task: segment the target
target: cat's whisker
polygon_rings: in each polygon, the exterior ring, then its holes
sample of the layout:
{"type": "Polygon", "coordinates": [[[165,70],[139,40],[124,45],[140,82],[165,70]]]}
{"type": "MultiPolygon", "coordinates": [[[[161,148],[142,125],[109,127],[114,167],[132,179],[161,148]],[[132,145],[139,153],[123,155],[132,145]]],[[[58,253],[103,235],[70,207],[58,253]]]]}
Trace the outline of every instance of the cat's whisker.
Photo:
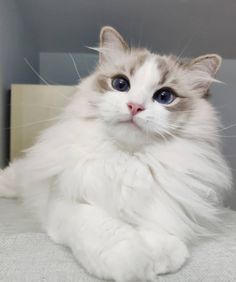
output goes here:
{"type": "MultiPolygon", "coordinates": [[[[150,124],[150,122],[153,122],[153,118],[151,116],[147,116],[144,121],[146,122],[144,124],[145,136],[147,136],[149,140],[149,132],[147,129],[150,124]]],[[[157,134],[162,138],[164,142],[168,142],[165,136],[157,129],[155,130],[156,134],[157,134]]],[[[146,140],[147,142],[147,139],[146,140]]]]}
{"type": "Polygon", "coordinates": [[[55,121],[53,120],[58,120],[61,118],[59,117],[56,117],[48,119],[38,121],[36,122],[28,123],[17,126],[6,127],[3,129],[7,130],[21,128],[28,127],[42,123],[46,122],[55,121]]]}
{"type": "Polygon", "coordinates": [[[31,107],[38,108],[44,108],[51,109],[60,110],[64,110],[64,107],[59,107],[47,105],[30,104],[29,104],[20,104],[13,107],[27,108],[31,107]]]}
{"type": "MultiPolygon", "coordinates": [[[[35,75],[45,84],[50,86],[51,85],[43,76],[42,78],[42,74],[41,76],[28,60],[27,58],[24,58],[25,63],[26,63],[35,75]]],[[[64,95],[65,94],[57,90],[56,92],[62,96],[64,98],[68,100],[70,100],[70,98],[64,95]]]]}
{"type": "Polygon", "coordinates": [[[173,71],[175,67],[177,67],[180,60],[182,56],[189,46],[193,38],[192,36],[187,42],[177,57],[175,61],[170,67],[170,71],[173,71]]]}
{"type": "Polygon", "coordinates": [[[188,40],[178,56],[176,60],[179,62],[180,59],[187,49],[192,42],[193,38],[193,34],[188,40]]]}
{"type": "Polygon", "coordinates": [[[168,125],[168,128],[175,130],[180,130],[183,129],[179,126],[174,126],[168,125]]]}
{"type": "MultiPolygon", "coordinates": [[[[236,124],[233,124],[231,125],[221,129],[212,130],[212,129],[206,126],[205,125],[205,130],[209,133],[210,133],[217,137],[224,138],[235,138],[236,136],[236,135],[221,135],[216,133],[218,133],[231,128],[236,126],[236,124]]],[[[173,129],[177,129],[181,130],[181,127],[179,125],[175,124],[171,124],[170,126],[169,124],[169,128],[173,129]]],[[[197,126],[197,124],[193,123],[188,123],[188,125],[195,126],[197,126]]],[[[204,126],[201,126],[201,129],[204,129],[204,126]]]]}
{"type": "Polygon", "coordinates": [[[175,139],[176,138],[178,137],[174,135],[170,132],[168,130],[162,129],[163,132],[175,139]]]}
{"type": "MultiPolygon", "coordinates": [[[[186,124],[192,126],[196,126],[201,128],[205,128],[204,127],[208,130],[214,132],[219,131],[217,130],[213,130],[209,128],[211,127],[200,124],[202,125],[197,124],[199,123],[193,122],[189,122],[189,121],[184,124],[186,124]]],[[[180,127],[183,125],[175,123],[172,123],[167,126],[180,127]]]]}
{"type": "Polygon", "coordinates": [[[192,110],[188,110],[184,111],[184,110],[179,111],[177,110],[172,112],[177,113],[202,113],[202,110],[198,110],[194,109],[192,110]]]}
{"type": "Polygon", "coordinates": [[[162,138],[165,143],[168,143],[168,141],[164,135],[158,130],[156,130],[156,134],[162,138]]]}
{"type": "Polygon", "coordinates": [[[236,135],[230,135],[232,136],[228,135],[230,136],[224,135],[214,135],[221,138],[236,138],[236,135]]]}
{"type": "MultiPolygon", "coordinates": [[[[172,134],[174,133],[172,133],[167,130],[162,129],[162,131],[168,135],[173,136],[171,137],[176,138],[178,137],[172,134]]],[[[147,117],[146,120],[146,122],[152,122],[153,121],[151,117],[147,117]]],[[[179,129],[179,125],[178,127],[175,127],[171,125],[171,127],[169,124],[169,128],[174,129],[179,129]]],[[[160,134],[160,132],[158,129],[158,134],[160,134]]]]}
{"type": "Polygon", "coordinates": [[[73,55],[71,54],[73,53],[69,53],[69,55],[72,61],[74,67],[77,75],[79,79],[80,80],[81,80],[81,76],[76,63],[73,55]]]}
{"type": "Polygon", "coordinates": [[[24,58],[25,63],[26,63],[35,75],[43,82],[45,83],[43,84],[50,85],[51,85],[47,80],[40,75],[28,60],[27,58],[24,58]]]}
{"type": "Polygon", "coordinates": [[[146,143],[150,140],[149,129],[148,131],[149,126],[149,122],[147,121],[146,120],[144,125],[145,131],[145,137],[146,141],[145,139],[146,143]]]}
{"type": "Polygon", "coordinates": [[[217,132],[222,131],[232,128],[236,126],[236,123],[235,123],[233,124],[232,124],[228,126],[222,128],[218,130],[219,131],[217,132]]]}
{"type": "MultiPolygon", "coordinates": [[[[196,113],[200,112],[201,114],[202,110],[198,110],[194,109],[193,110],[183,111],[173,111],[176,113],[196,113]]],[[[214,106],[215,109],[221,109],[227,106],[231,106],[230,105],[229,103],[225,103],[224,105],[218,106],[219,107],[214,106]]]]}
{"type": "Polygon", "coordinates": [[[230,103],[226,103],[220,106],[215,106],[214,104],[214,108],[218,110],[219,109],[225,108],[227,106],[231,106],[231,104],[230,103]]]}

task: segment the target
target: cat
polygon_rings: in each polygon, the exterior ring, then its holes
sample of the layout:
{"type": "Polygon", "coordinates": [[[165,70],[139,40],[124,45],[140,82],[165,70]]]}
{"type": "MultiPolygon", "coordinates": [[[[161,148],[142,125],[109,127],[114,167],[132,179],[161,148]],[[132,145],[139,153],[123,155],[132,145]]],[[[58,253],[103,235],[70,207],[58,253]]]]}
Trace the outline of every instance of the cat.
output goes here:
{"type": "Polygon", "coordinates": [[[215,54],[210,54],[191,59],[181,59],[172,55],[166,56],[152,53],[146,49],[131,48],[120,34],[114,28],[105,26],[100,31],[99,62],[94,72],[79,84],[75,94],[60,116],[58,121],[39,136],[35,145],[28,149],[23,158],[13,161],[0,175],[0,197],[20,197],[54,242],[68,246],[80,264],[91,274],[102,279],[111,279],[119,282],[134,281],[156,281],[158,275],[178,271],[189,257],[189,248],[200,238],[213,235],[221,224],[221,217],[225,210],[224,199],[226,194],[232,187],[231,172],[220,150],[220,141],[217,132],[219,125],[219,119],[208,99],[210,86],[221,63],[221,57],[215,54]]]}

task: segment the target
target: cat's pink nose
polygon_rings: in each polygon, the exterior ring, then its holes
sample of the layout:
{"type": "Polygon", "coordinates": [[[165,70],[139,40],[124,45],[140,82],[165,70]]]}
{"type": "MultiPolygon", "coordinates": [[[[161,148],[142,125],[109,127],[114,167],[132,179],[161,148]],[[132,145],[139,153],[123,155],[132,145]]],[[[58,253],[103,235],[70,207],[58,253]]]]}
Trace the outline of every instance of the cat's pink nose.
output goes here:
{"type": "Polygon", "coordinates": [[[127,104],[129,109],[130,109],[130,111],[133,116],[142,111],[145,109],[143,105],[142,107],[142,105],[130,102],[127,104]]]}
{"type": "Polygon", "coordinates": [[[144,106],[138,104],[132,103],[131,102],[127,104],[129,109],[130,109],[130,111],[132,115],[133,116],[134,116],[138,113],[143,111],[144,110],[144,106]]]}

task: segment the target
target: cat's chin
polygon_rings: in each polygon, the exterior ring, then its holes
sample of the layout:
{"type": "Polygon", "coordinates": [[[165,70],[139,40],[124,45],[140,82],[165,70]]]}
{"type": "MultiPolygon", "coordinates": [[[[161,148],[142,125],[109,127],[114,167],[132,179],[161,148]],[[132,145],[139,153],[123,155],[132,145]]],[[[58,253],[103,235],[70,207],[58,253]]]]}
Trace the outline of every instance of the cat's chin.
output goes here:
{"type": "Polygon", "coordinates": [[[108,134],[112,137],[116,144],[122,148],[123,149],[129,151],[135,151],[139,150],[144,146],[150,143],[150,139],[141,127],[131,120],[127,121],[119,122],[108,127],[108,134]]]}
{"type": "Polygon", "coordinates": [[[138,125],[136,121],[132,119],[129,119],[129,120],[117,122],[116,126],[122,128],[124,129],[122,130],[128,130],[129,132],[133,132],[137,134],[142,134],[143,136],[144,132],[143,128],[139,125],[138,125]]]}

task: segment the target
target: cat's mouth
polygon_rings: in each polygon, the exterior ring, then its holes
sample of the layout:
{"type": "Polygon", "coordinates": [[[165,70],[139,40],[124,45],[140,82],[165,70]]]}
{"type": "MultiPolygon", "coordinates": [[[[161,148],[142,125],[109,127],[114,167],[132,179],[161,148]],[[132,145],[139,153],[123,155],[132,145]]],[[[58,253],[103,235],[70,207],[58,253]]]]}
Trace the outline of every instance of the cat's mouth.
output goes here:
{"type": "Polygon", "coordinates": [[[140,130],[142,130],[142,129],[135,120],[136,119],[131,118],[130,119],[122,121],[120,123],[129,125],[130,126],[131,126],[140,130]]]}

